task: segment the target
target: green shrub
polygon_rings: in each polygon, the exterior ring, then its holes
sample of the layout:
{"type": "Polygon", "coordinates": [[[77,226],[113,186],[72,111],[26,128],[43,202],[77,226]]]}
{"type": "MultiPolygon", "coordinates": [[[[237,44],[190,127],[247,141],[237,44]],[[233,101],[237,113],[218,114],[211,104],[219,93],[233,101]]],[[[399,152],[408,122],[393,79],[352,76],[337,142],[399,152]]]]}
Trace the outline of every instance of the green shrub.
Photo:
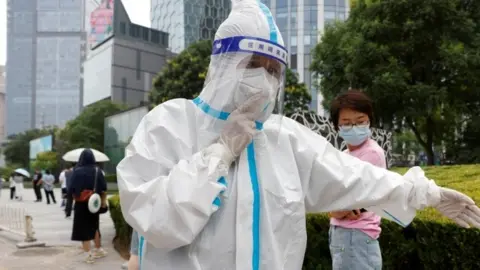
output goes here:
{"type": "Polygon", "coordinates": [[[107,174],[109,175],[105,175],[105,179],[107,183],[117,183],[117,179],[116,174],[107,174]]]}
{"type": "Polygon", "coordinates": [[[116,241],[123,246],[129,246],[131,241],[132,229],[127,223],[124,219],[121,209],[120,202],[120,198],[118,194],[113,196],[108,199],[109,206],[109,210],[116,232],[115,236],[114,241],[116,241]]]}
{"type": "MultiPolygon", "coordinates": [[[[480,269],[480,260],[477,259],[480,248],[480,230],[474,229],[463,229],[451,224],[416,219],[410,226],[405,229],[392,222],[382,220],[382,233],[379,239],[382,251],[383,263],[383,269],[401,270],[406,269],[443,270],[480,269]]],[[[325,215],[318,214],[307,216],[307,230],[308,238],[303,270],[331,269],[331,260],[328,243],[329,218],[325,215]]]]}

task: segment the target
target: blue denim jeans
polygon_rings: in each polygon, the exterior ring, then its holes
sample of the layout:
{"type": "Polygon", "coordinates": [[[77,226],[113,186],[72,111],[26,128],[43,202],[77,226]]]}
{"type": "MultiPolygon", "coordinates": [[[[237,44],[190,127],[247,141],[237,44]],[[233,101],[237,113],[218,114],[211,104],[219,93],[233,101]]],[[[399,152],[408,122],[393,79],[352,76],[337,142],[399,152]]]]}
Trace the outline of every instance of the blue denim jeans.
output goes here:
{"type": "Polygon", "coordinates": [[[329,232],[329,244],[332,260],[332,270],[382,270],[382,259],[381,252],[378,240],[373,239],[369,236],[361,231],[354,229],[348,229],[336,226],[331,226],[329,232]]]}
{"type": "Polygon", "coordinates": [[[139,250],[139,237],[138,233],[134,230],[133,229],[132,235],[130,247],[130,252],[133,256],[134,255],[138,256],[139,250]]]}

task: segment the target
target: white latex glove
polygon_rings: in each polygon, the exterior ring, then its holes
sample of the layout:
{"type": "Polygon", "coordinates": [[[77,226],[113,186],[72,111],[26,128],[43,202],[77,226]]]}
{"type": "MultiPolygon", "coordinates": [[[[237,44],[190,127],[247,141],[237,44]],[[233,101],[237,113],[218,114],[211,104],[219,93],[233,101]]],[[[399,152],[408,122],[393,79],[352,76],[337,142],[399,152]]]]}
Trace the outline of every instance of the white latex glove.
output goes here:
{"type": "Polygon", "coordinates": [[[227,148],[232,157],[224,161],[229,165],[237,157],[242,153],[247,146],[252,140],[254,135],[257,131],[255,126],[255,122],[260,116],[265,103],[268,99],[268,93],[260,93],[251,97],[241,106],[231,113],[227,120],[224,128],[220,136],[219,142],[227,148]]]}
{"type": "Polygon", "coordinates": [[[471,198],[464,194],[454,190],[446,188],[440,187],[440,193],[441,197],[440,201],[437,205],[433,206],[445,216],[451,219],[460,226],[467,228],[471,226],[478,228],[480,228],[480,209],[471,198]]]}

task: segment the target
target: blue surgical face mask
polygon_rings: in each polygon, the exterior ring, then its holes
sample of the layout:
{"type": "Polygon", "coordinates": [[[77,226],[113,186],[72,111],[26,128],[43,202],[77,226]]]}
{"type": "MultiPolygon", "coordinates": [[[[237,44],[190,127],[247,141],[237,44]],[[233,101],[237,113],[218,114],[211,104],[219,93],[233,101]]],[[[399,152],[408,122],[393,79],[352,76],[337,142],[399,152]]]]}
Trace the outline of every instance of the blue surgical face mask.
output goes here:
{"type": "Polygon", "coordinates": [[[370,136],[371,135],[371,131],[369,127],[368,126],[364,127],[353,126],[353,127],[347,130],[343,129],[340,126],[339,133],[340,137],[344,139],[346,143],[353,146],[357,146],[361,144],[367,140],[370,136]]]}

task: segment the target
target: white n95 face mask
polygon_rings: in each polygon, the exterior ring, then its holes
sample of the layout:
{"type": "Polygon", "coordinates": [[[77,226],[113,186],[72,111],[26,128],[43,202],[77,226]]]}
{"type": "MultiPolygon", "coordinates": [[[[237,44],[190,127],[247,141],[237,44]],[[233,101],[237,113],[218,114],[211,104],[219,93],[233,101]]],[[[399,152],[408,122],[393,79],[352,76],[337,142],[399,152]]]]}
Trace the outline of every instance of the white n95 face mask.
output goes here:
{"type": "Polygon", "coordinates": [[[239,70],[239,82],[238,87],[234,94],[234,104],[237,109],[239,107],[251,97],[263,91],[268,92],[269,98],[263,106],[264,111],[268,106],[273,105],[275,98],[279,85],[278,79],[277,79],[271,75],[263,68],[245,69],[239,70]]]}

